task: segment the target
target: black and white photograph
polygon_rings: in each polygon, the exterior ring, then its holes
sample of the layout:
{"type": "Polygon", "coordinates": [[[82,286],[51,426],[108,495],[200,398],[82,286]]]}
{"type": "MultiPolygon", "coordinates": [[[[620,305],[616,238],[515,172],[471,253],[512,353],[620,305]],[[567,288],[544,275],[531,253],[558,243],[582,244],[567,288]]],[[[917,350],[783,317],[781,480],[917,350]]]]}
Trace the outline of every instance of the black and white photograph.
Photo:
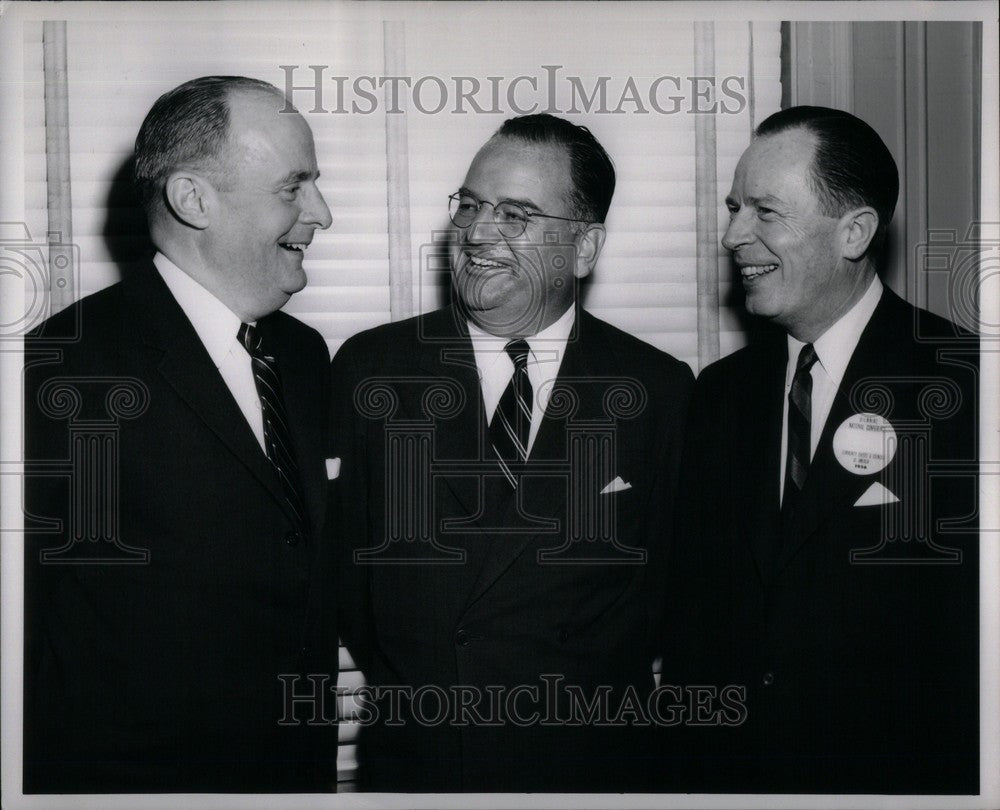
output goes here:
{"type": "Polygon", "coordinates": [[[1000,36],[1000,10],[991,2],[350,2],[343,0],[76,3],[0,1],[0,605],[2,609],[2,802],[4,807],[467,808],[990,808],[1000,803],[1000,36]]]}

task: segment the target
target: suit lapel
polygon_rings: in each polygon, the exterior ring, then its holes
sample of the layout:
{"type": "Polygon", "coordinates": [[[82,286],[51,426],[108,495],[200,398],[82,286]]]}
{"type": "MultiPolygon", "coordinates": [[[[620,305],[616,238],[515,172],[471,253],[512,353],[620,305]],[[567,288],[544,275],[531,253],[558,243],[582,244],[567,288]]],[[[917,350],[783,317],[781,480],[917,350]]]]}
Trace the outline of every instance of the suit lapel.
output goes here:
{"type": "MultiPolygon", "coordinates": [[[[420,371],[449,388],[457,386],[456,394],[464,399],[458,412],[446,419],[435,418],[433,459],[444,463],[459,462],[472,469],[482,459],[485,430],[481,389],[473,348],[464,322],[451,306],[428,315],[424,321],[424,333],[420,335],[417,362],[420,371]]],[[[467,515],[476,515],[479,506],[472,474],[444,474],[444,485],[453,494],[467,515]]],[[[427,421],[434,415],[427,413],[429,386],[421,383],[415,390],[418,401],[410,397],[402,397],[402,404],[408,418],[418,422],[427,421]]]]}
{"type": "MultiPolygon", "coordinates": [[[[466,606],[471,606],[514,562],[528,547],[553,549],[570,539],[567,510],[569,480],[566,473],[568,457],[567,427],[576,414],[591,414],[603,407],[603,388],[597,384],[598,370],[615,368],[609,357],[609,348],[595,335],[596,319],[579,309],[573,333],[567,344],[550,400],[523,473],[517,497],[508,497],[498,515],[498,525],[513,529],[512,534],[492,534],[484,561],[466,606]],[[579,403],[570,413],[554,407],[561,399],[579,403]]],[[[614,468],[615,459],[606,461],[614,468]]]]}
{"type": "Polygon", "coordinates": [[[852,474],[838,462],[833,451],[833,437],[840,425],[859,410],[851,403],[851,391],[858,382],[870,377],[882,377],[891,372],[893,362],[891,353],[897,342],[886,333],[892,331],[894,295],[886,288],[881,300],[861,336],[845,372],[824,427],[803,489],[793,513],[786,518],[783,548],[779,560],[779,568],[784,566],[835,510],[852,504],[872,482],[869,477],[852,474]]]}
{"type": "Polygon", "coordinates": [[[483,565],[489,556],[492,534],[481,530],[493,520],[484,486],[485,471],[498,472],[486,450],[486,423],[478,370],[472,345],[464,318],[457,308],[447,307],[424,316],[418,338],[417,365],[424,378],[401,401],[404,418],[417,422],[434,422],[432,459],[438,464],[452,467],[432,484],[431,500],[434,505],[433,530],[444,546],[461,549],[466,556],[455,585],[453,607],[460,614],[483,565]],[[456,392],[462,403],[457,412],[447,418],[435,417],[427,412],[428,394],[435,385],[457,386],[456,392]],[[457,512],[440,498],[452,497],[458,507],[457,512]]]}
{"type": "Polygon", "coordinates": [[[158,371],[179,396],[189,405],[194,413],[238,460],[249,470],[284,508],[284,500],[279,481],[244,417],[194,329],[156,270],[151,264],[148,269],[138,269],[123,282],[125,294],[146,348],[160,353],[158,371]]]}

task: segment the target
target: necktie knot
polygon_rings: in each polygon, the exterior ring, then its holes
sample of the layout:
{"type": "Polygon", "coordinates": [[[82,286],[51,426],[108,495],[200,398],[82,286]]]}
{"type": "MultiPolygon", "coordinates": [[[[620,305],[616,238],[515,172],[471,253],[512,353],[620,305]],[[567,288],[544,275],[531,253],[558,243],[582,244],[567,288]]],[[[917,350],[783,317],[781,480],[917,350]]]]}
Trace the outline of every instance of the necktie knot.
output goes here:
{"type": "Polygon", "coordinates": [[[251,356],[259,356],[262,354],[261,349],[261,340],[259,334],[254,326],[246,323],[241,323],[237,336],[238,341],[240,342],[251,356]]]}
{"type": "Polygon", "coordinates": [[[529,349],[527,342],[522,339],[509,341],[505,346],[505,350],[513,363],[516,370],[523,370],[526,368],[529,349]]]}
{"type": "Polygon", "coordinates": [[[797,361],[796,368],[796,374],[810,371],[812,367],[818,359],[815,349],[813,344],[805,344],[800,351],[797,361]]]}

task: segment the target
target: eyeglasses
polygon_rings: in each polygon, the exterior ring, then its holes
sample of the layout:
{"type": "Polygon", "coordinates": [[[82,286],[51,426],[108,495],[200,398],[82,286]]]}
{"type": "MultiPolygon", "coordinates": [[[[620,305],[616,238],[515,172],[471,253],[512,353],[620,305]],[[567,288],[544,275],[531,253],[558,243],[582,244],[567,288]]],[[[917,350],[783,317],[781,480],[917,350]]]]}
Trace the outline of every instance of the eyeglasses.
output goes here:
{"type": "Polygon", "coordinates": [[[477,217],[482,205],[487,204],[493,206],[493,220],[500,234],[506,238],[518,238],[524,233],[530,220],[537,217],[573,222],[589,222],[589,220],[576,219],[544,214],[528,210],[518,203],[510,201],[502,201],[495,203],[480,200],[474,196],[466,193],[456,193],[449,196],[449,216],[455,226],[461,228],[469,227],[477,217]]]}

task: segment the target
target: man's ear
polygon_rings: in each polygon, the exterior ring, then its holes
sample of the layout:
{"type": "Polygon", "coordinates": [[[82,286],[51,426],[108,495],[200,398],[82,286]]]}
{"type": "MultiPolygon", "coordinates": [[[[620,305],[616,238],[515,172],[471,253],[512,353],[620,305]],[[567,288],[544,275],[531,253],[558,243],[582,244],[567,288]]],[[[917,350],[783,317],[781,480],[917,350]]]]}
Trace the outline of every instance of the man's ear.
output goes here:
{"type": "Polygon", "coordinates": [[[577,250],[574,274],[576,278],[583,278],[589,275],[595,267],[606,237],[606,229],[602,223],[590,223],[583,232],[579,233],[577,237],[577,250]]]}
{"type": "Polygon", "coordinates": [[[879,222],[877,213],[870,207],[864,207],[851,210],[841,218],[842,236],[842,256],[849,260],[856,261],[862,258],[875,235],[879,222]]]}
{"type": "Polygon", "coordinates": [[[209,214],[213,190],[204,178],[189,171],[176,171],[167,178],[164,189],[164,195],[167,206],[176,218],[192,227],[202,230],[208,227],[209,214]]]}

